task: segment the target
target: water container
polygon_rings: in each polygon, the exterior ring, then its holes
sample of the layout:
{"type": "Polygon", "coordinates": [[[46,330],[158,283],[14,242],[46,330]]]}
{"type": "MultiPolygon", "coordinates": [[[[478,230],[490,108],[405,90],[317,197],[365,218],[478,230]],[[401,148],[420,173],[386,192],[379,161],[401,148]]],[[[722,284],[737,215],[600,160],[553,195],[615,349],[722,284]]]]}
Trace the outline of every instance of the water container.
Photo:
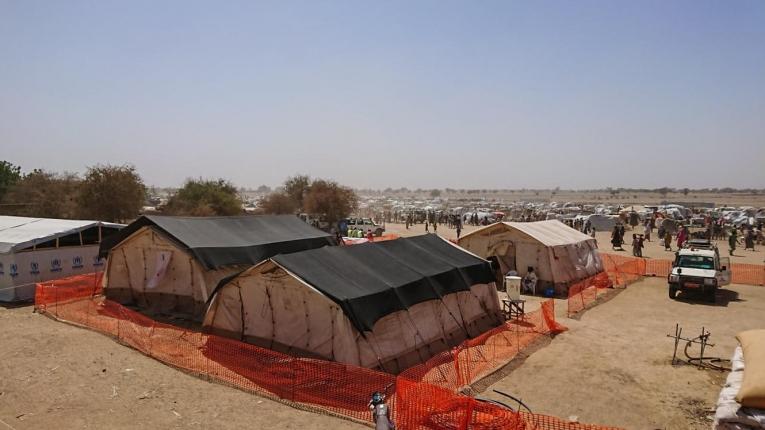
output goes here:
{"type": "Polygon", "coordinates": [[[515,276],[505,276],[505,290],[510,300],[519,300],[520,298],[521,281],[521,277],[515,276]]]}

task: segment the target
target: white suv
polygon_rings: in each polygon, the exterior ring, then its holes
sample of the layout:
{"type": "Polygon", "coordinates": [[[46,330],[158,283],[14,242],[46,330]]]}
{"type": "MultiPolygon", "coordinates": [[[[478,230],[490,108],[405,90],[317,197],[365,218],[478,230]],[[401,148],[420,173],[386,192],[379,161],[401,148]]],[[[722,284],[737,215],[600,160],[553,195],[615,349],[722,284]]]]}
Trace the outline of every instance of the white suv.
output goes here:
{"type": "Polygon", "coordinates": [[[367,230],[371,230],[375,236],[381,236],[385,230],[385,226],[377,224],[370,218],[349,218],[347,224],[348,229],[356,228],[362,230],[366,234],[367,230]]]}
{"type": "Polygon", "coordinates": [[[731,280],[730,262],[728,257],[720,257],[717,248],[711,247],[694,247],[690,247],[679,250],[668,278],[669,290],[669,298],[675,299],[678,291],[690,292],[691,291],[701,293],[708,302],[714,303],[717,288],[730,284],[731,280]]]}

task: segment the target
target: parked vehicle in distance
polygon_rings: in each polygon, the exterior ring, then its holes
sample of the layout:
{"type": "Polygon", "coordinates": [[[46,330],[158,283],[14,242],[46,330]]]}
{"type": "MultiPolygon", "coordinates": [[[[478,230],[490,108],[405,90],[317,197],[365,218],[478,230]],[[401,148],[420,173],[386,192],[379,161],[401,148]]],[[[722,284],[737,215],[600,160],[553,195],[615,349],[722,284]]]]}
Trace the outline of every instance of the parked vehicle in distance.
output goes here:
{"type": "Polygon", "coordinates": [[[384,233],[385,229],[384,224],[378,224],[374,222],[371,218],[347,218],[349,219],[343,220],[339,223],[341,227],[341,231],[344,235],[347,234],[347,231],[353,228],[362,230],[364,232],[371,230],[375,236],[380,236],[384,233]],[[345,224],[346,228],[344,232],[342,229],[343,224],[345,224]]]}

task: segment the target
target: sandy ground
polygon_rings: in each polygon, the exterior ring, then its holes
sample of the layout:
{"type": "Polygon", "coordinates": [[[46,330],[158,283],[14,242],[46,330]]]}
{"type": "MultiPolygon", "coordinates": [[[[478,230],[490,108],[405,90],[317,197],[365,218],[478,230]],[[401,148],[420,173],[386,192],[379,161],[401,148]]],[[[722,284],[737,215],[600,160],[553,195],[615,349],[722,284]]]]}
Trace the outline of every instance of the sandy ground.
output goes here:
{"type": "MultiPolygon", "coordinates": [[[[736,249],[732,258],[731,263],[765,264],[765,246],[755,245],[755,251],[743,250],[743,244],[736,249]]],[[[596,239],[601,252],[632,256],[631,245],[631,231],[628,226],[626,231],[627,243],[623,245],[624,251],[613,251],[610,241],[610,232],[596,232],[596,239]]],[[[674,259],[674,253],[677,249],[675,240],[672,245],[673,251],[665,251],[663,244],[659,242],[654,230],[654,241],[645,243],[643,253],[644,257],[658,259],[674,259]]],[[[403,237],[425,234],[424,224],[418,224],[406,229],[404,224],[388,223],[386,227],[386,233],[398,234],[403,237]]],[[[448,228],[444,225],[439,225],[436,234],[448,239],[456,239],[456,230],[448,228]]],[[[716,242],[722,256],[728,256],[729,248],[727,240],[716,242]]],[[[473,226],[465,226],[461,235],[466,234],[478,228],[473,226]]],[[[642,234],[642,228],[638,231],[642,234]]],[[[431,226],[429,232],[433,231],[431,226]]]]}
{"type": "MultiPolygon", "coordinates": [[[[385,234],[397,234],[402,237],[407,237],[426,234],[424,224],[416,224],[407,229],[406,228],[405,224],[387,223],[385,234]]],[[[456,239],[456,230],[448,228],[446,225],[439,225],[435,233],[447,239],[456,239]]],[[[478,228],[480,228],[468,225],[463,228],[461,235],[463,235],[478,228]]],[[[430,233],[434,233],[431,225],[430,228],[430,233]]]]}
{"type": "Polygon", "coordinates": [[[0,308],[0,423],[0,429],[41,429],[45,428],[68,429],[201,429],[208,428],[231,429],[251,428],[318,429],[362,429],[367,427],[340,419],[303,411],[229,387],[207,382],[164,365],[97,333],[65,324],[32,312],[32,306],[17,308],[0,308]]]}
{"type": "MultiPolygon", "coordinates": [[[[623,245],[624,251],[614,251],[612,248],[610,232],[596,232],[596,238],[599,249],[603,252],[623,255],[628,256],[632,256],[632,232],[628,226],[625,232],[626,243],[623,245]]],[[[731,263],[764,264],[765,260],[765,246],[759,245],[755,245],[755,251],[749,250],[743,250],[743,244],[737,247],[732,257],[730,257],[731,263]]],[[[644,242],[643,256],[648,258],[663,259],[674,259],[674,253],[677,249],[676,240],[673,239],[672,246],[672,251],[665,251],[663,243],[658,240],[654,229],[654,234],[651,242],[644,242]]],[[[729,247],[727,239],[722,241],[714,241],[718,246],[721,256],[729,256],[729,247]]],[[[643,234],[642,228],[637,228],[635,232],[643,234]]]]}
{"type": "MultiPolygon", "coordinates": [[[[709,428],[711,412],[725,375],[684,366],[670,366],[673,342],[664,335],[674,331],[675,322],[682,325],[686,334],[697,335],[702,325],[712,332],[713,354],[729,359],[735,346],[734,334],[745,329],[765,326],[765,288],[735,285],[719,292],[716,306],[687,301],[670,301],[664,279],[650,277],[619,292],[611,300],[585,312],[579,319],[566,319],[566,300],[556,300],[556,316],[571,329],[534,352],[480,395],[501,398],[491,391],[495,388],[521,397],[535,412],[564,417],[576,416],[582,422],[616,425],[636,429],[682,429],[709,428]]],[[[55,427],[63,429],[212,428],[305,428],[360,429],[364,426],[336,418],[297,410],[286,405],[188,375],[160,363],[95,332],[70,326],[33,313],[31,306],[0,309],[0,429],[31,429],[55,427]]],[[[425,233],[423,224],[406,231],[403,225],[388,224],[388,231],[406,236],[425,233]]],[[[666,259],[674,255],[651,243],[645,255],[666,259]]],[[[741,262],[755,262],[761,255],[739,251],[741,262]]],[[[539,298],[526,297],[528,311],[538,308],[539,298]]],[[[438,233],[449,238],[456,237],[456,231],[441,227],[438,233]]]]}
{"type": "Polygon", "coordinates": [[[560,320],[571,329],[558,336],[547,346],[537,351],[508,376],[489,387],[482,395],[502,399],[491,390],[497,389],[520,397],[533,411],[566,418],[576,415],[581,422],[616,425],[632,429],[706,429],[710,427],[713,408],[725,375],[715,371],[699,370],[690,366],[671,366],[673,341],[665,336],[679,323],[684,329],[684,334],[697,336],[703,326],[712,332],[711,342],[716,343],[710,354],[730,359],[736,344],[734,335],[741,330],[765,327],[765,287],[735,285],[718,292],[718,305],[714,306],[688,301],[673,301],[668,298],[665,280],[658,278],[648,278],[619,293],[609,301],[587,311],[580,320],[566,319],[560,320]]]}

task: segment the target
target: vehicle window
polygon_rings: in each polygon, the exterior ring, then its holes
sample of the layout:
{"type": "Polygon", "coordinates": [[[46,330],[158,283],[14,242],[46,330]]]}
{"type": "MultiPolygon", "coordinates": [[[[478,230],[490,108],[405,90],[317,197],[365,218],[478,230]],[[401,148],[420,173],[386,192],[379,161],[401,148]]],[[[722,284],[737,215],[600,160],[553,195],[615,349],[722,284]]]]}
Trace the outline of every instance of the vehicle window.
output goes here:
{"type": "Polygon", "coordinates": [[[714,270],[715,268],[714,259],[711,257],[688,255],[678,256],[678,267],[701,269],[709,269],[714,270]]]}

